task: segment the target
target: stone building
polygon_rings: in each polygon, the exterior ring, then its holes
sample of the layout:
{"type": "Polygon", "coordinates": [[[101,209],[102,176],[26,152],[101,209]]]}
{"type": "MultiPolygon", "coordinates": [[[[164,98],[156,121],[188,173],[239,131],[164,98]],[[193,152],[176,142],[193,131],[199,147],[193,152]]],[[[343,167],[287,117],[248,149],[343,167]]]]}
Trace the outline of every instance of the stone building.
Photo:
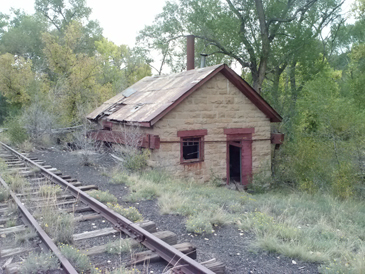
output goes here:
{"type": "Polygon", "coordinates": [[[161,166],[174,175],[180,177],[192,177],[201,181],[207,181],[214,175],[227,181],[234,180],[246,185],[250,182],[252,175],[261,172],[269,172],[271,160],[271,143],[281,143],[282,136],[273,136],[270,131],[271,123],[281,121],[280,115],[244,80],[226,65],[222,64],[209,67],[194,69],[171,75],[146,77],[106,102],[87,116],[88,119],[98,123],[102,129],[91,133],[92,137],[100,141],[124,143],[124,135],[119,129],[118,125],[138,125],[143,134],[139,146],[151,149],[151,164],[155,166],[161,166]]]}

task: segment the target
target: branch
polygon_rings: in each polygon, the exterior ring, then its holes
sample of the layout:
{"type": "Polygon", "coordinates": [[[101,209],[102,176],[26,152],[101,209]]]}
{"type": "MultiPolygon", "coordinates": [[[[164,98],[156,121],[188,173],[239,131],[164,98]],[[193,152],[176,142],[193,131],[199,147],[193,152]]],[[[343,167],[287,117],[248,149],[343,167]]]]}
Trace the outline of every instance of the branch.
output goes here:
{"type": "Polygon", "coordinates": [[[209,42],[213,45],[220,49],[221,52],[219,52],[227,55],[230,56],[235,59],[240,63],[242,67],[247,67],[251,68],[251,64],[242,60],[239,56],[230,51],[226,50],[219,42],[210,38],[205,37],[203,36],[195,35],[196,38],[199,38],[205,40],[209,42]]]}

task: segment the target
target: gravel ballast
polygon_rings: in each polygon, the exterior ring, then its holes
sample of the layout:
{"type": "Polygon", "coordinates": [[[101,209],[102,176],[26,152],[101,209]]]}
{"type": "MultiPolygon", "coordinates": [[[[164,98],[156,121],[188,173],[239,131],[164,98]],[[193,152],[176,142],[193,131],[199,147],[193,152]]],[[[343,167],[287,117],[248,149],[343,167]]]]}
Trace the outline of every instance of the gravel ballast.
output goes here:
{"type": "MultiPolygon", "coordinates": [[[[69,175],[77,179],[85,185],[97,185],[101,191],[108,191],[118,197],[118,203],[124,206],[133,206],[137,208],[143,216],[143,220],[149,220],[155,222],[159,231],[168,230],[177,234],[179,243],[184,242],[189,242],[197,247],[198,261],[202,262],[215,258],[225,264],[226,268],[226,273],[232,274],[251,273],[318,273],[318,264],[312,263],[302,262],[294,258],[289,258],[279,254],[276,254],[252,248],[252,244],[255,240],[254,235],[248,232],[241,233],[234,225],[219,227],[215,227],[215,234],[205,235],[195,235],[188,233],[185,228],[185,221],[184,217],[176,215],[161,215],[157,204],[157,200],[143,201],[135,203],[130,203],[123,201],[123,197],[128,194],[128,188],[123,185],[114,185],[109,183],[110,178],[107,175],[115,164],[113,160],[107,156],[97,157],[93,166],[83,166],[77,151],[72,152],[61,150],[57,148],[33,152],[30,156],[35,157],[56,168],[61,171],[65,175],[69,175]]],[[[156,267],[154,273],[159,273],[160,268],[156,267]]]]}

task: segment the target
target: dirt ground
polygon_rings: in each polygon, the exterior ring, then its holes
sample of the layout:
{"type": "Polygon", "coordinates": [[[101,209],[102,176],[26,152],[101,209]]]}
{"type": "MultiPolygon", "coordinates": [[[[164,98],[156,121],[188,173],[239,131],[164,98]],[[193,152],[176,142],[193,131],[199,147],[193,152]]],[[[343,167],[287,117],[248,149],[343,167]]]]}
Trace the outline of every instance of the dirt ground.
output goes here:
{"type": "MultiPolygon", "coordinates": [[[[303,262],[295,259],[295,264],[292,259],[279,254],[270,253],[252,248],[252,244],[255,236],[251,233],[245,233],[242,237],[235,226],[225,226],[216,228],[216,235],[208,235],[196,236],[188,235],[185,229],[185,222],[184,217],[176,215],[160,215],[156,200],[148,201],[143,201],[136,203],[127,203],[123,201],[123,197],[128,194],[128,188],[123,185],[117,185],[109,184],[110,177],[106,176],[111,170],[115,164],[112,158],[106,154],[94,156],[94,166],[82,166],[78,151],[68,152],[62,148],[53,148],[45,150],[41,150],[31,153],[31,156],[37,157],[42,160],[63,172],[64,175],[69,175],[77,179],[85,185],[94,184],[104,191],[108,190],[118,198],[118,202],[123,205],[135,206],[142,213],[144,220],[150,220],[155,222],[159,230],[168,230],[178,234],[178,242],[189,242],[196,246],[198,255],[197,261],[205,261],[215,258],[225,264],[227,273],[231,274],[254,273],[318,273],[318,264],[303,262]]],[[[158,270],[152,273],[159,273],[158,270]]]]}

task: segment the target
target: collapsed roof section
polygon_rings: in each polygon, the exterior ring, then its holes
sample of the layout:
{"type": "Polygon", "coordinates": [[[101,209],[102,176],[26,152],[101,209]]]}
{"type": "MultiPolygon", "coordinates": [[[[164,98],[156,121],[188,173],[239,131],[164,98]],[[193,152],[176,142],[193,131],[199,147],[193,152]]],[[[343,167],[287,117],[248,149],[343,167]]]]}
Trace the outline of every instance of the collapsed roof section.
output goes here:
{"type": "Polygon", "coordinates": [[[88,119],[96,121],[102,118],[106,118],[110,121],[114,121],[124,123],[137,123],[141,126],[150,127],[152,126],[181,102],[188,96],[220,72],[228,79],[269,118],[271,122],[280,122],[282,119],[278,113],[245,81],[225,64],[185,71],[180,73],[163,76],[158,76],[146,77],[112,98],[108,100],[87,116],[88,119]]]}

